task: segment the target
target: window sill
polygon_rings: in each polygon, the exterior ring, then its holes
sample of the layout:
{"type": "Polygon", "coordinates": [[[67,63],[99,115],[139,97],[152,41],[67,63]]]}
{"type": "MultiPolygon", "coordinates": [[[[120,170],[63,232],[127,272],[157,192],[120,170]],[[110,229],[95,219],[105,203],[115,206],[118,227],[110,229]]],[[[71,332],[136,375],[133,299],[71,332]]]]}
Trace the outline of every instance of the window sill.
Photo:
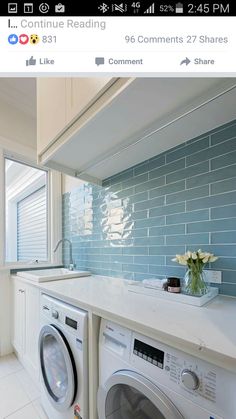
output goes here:
{"type": "Polygon", "coordinates": [[[36,269],[47,268],[60,267],[64,265],[57,263],[42,263],[34,264],[36,263],[28,264],[12,264],[14,263],[0,266],[0,271],[8,271],[15,270],[13,271],[22,270],[36,269]]]}

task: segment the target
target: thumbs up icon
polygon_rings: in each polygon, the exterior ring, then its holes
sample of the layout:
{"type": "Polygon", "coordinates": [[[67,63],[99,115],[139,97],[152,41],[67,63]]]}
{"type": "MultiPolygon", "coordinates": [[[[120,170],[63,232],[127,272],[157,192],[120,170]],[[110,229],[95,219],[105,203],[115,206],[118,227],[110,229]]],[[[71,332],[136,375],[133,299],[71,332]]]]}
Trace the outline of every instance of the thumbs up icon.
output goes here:
{"type": "Polygon", "coordinates": [[[26,66],[32,66],[36,65],[36,59],[33,58],[33,56],[31,56],[30,59],[26,60],[26,66]]]}

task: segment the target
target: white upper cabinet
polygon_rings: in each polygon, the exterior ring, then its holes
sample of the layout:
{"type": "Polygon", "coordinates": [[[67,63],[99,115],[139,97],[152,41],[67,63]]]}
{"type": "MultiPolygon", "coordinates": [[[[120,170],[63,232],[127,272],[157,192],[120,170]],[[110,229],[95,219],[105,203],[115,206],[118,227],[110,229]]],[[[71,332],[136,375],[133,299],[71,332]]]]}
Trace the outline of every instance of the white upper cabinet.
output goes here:
{"type": "MultiPolygon", "coordinates": [[[[61,109],[66,108],[66,122],[63,131],[60,131],[63,120],[57,121],[60,125],[56,131],[60,134],[47,139],[48,147],[38,150],[38,158],[40,163],[68,174],[86,180],[100,183],[105,179],[143,161],[151,158],[190,139],[197,137],[236,118],[236,108],[235,79],[209,78],[187,78],[120,78],[116,79],[100,78],[66,79],[66,102],[61,104],[61,109]]],[[[38,106],[38,124],[41,120],[44,126],[51,123],[51,116],[49,111],[43,113],[43,119],[38,106]]],[[[49,91],[44,90],[44,102],[53,100],[49,97],[49,91]]],[[[43,102],[42,91],[37,91],[43,102]]],[[[39,83],[39,89],[44,79],[39,83]]],[[[53,125],[55,119],[53,114],[53,125]]]]}
{"type": "Polygon", "coordinates": [[[73,120],[83,113],[91,104],[95,102],[97,98],[103,94],[115,80],[109,77],[102,77],[98,78],[70,78],[66,79],[66,90],[67,96],[66,107],[67,115],[66,113],[67,123],[73,120]]]}
{"type": "Polygon", "coordinates": [[[66,82],[65,78],[38,78],[37,81],[37,150],[38,154],[44,151],[64,129],[66,125],[66,82]]]}
{"type": "Polygon", "coordinates": [[[37,78],[37,152],[40,157],[73,122],[77,119],[113,84],[116,78],[100,78],[37,78]]]}

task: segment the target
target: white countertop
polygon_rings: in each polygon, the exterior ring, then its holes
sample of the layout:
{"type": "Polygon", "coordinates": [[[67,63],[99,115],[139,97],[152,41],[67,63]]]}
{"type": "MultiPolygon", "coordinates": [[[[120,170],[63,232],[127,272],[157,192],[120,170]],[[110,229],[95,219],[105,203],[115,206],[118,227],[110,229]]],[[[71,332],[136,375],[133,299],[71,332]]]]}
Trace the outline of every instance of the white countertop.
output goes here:
{"type": "Polygon", "coordinates": [[[225,368],[236,371],[236,329],[235,325],[236,313],[236,299],[232,297],[219,296],[205,306],[200,307],[164,300],[155,296],[137,294],[128,291],[128,281],[109,277],[94,276],[79,278],[48,282],[32,285],[37,286],[44,292],[57,297],[89,311],[101,317],[115,321],[126,327],[161,341],[225,368]]]}

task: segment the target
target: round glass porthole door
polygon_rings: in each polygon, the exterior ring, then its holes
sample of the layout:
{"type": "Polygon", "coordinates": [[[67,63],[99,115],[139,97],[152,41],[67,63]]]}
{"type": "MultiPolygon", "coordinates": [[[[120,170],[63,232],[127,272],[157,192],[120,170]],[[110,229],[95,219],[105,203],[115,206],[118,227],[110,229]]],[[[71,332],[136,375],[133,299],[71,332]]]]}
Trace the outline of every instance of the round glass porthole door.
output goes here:
{"type": "Polygon", "coordinates": [[[40,363],[43,383],[48,396],[51,402],[56,409],[60,411],[66,411],[72,404],[76,395],[77,383],[75,365],[70,348],[63,334],[53,325],[45,325],[40,332],[39,341],[40,363]]]}
{"type": "Polygon", "coordinates": [[[104,386],[100,386],[98,393],[98,407],[99,419],[185,419],[171,401],[160,389],[147,379],[136,372],[124,370],[113,374],[107,381],[104,386]]]}

